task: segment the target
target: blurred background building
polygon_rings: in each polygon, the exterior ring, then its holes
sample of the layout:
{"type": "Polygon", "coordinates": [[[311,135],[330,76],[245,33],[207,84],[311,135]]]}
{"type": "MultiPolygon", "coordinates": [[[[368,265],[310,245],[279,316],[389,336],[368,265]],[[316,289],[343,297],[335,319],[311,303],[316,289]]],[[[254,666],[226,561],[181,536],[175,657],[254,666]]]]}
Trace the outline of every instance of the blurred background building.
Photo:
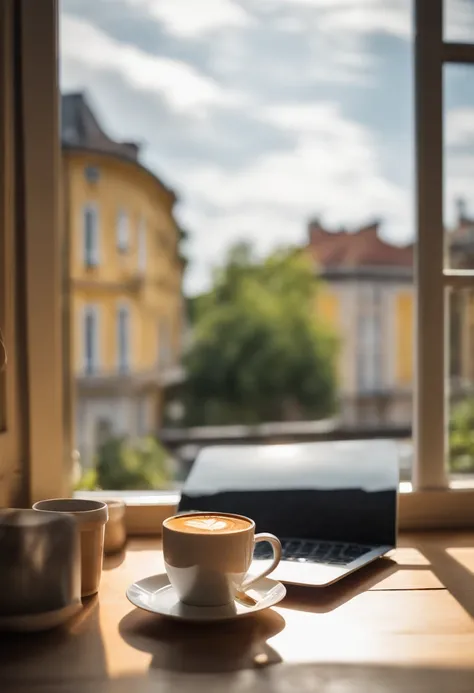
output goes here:
{"type": "Polygon", "coordinates": [[[66,280],[70,302],[69,310],[74,384],[72,396],[74,413],[76,446],[80,452],[83,465],[91,464],[97,445],[113,436],[143,436],[158,429],[162,413],[163,389],[181,378],[180,363],[184,317],[182,287],[184,261],[180,255],[180,231],[173,215],[177,195],[140,162],[138,143],[114,141],[104,132],[82,92],[62,96],[63,208],[65,231],[65,250],[69,275],[66,280]]]}
{"type": "Polygon", "coordinates": [[[337,367],[338,384],[342,420],[350,425],[366,424],[370,426],[387,423],[409,425],[412,418],[413,338],[414,325],[413,246],[400,247],[382,240],[379,235],[379,223],[374,223],[351,232],[344,230],[332,231],[325,228],[317,221],[311,221],[308,226],[308,250],[314,261],[316,271],[324,281],[318,294],[316,310],[319,317],[329,325],[339,337],[339,351],[337,367]]]}

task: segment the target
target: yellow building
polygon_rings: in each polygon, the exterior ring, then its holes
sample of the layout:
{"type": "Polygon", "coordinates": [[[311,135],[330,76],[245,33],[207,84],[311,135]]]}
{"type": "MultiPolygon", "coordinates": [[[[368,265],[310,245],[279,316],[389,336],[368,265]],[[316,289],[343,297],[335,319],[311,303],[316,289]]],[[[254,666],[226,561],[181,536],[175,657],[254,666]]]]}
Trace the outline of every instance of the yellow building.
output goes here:
{"type": "Polygon", "coordinates": [[[414,360],[414,317],[413,246],[400,247],[392,245],[380,239],[376,223],[352,232],[341,230],[334,232],[324,229],[318,221],[311,221],[308,228],[308,249],[315,263],[315,268],[323,281],[317,299],[316,314],[321,321],[329,326],[339,339],[339,350],[337,366],[341,416],[347,425],[412,425],[412,387],[414,360]]]}
{"type": "Polygon", "coordinates": [[[160,417],[160,404],[163,386],[182,377],[179,366],[183,328],[183,307],[182,288],[183,262],[179,252],[180,232],[173,215],[176,195],[139,162],[137,144],[116,142],[105,134],[82,94],[69,94],[62,97],[63,207],[68,243],[71,360],[75,383],[74,409],[76,443],[84,463],[89,464],[100,441],[112,435],[140,436],[156,430],[160,417]]]}
{"type": "MultiPolygon", "coordinates": [[[[450,329],[449,340],[450,396],[453,401],[465,399],[467,395],[472,397],[474,393],[474,293],[471,288],[467,287],[451,291],[449,297],[450,318],[449,323],[450,329]]],[[[454,269],[471,270],[474,266],[474,218],[467,214],[465,199],[461,198],[457,200],[457,219],[455,227],[448,230],[446,235],[447,265],[454,269]]]]}

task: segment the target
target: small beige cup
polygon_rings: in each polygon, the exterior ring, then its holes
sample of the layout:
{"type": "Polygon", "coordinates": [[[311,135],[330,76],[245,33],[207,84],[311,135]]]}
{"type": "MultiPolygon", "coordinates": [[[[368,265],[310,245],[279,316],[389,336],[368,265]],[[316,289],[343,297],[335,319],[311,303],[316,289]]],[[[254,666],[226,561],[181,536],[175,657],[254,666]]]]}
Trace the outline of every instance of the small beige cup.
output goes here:
{"type": "Polygon", "coordinates": [[[32,506],[34,510],[69,514],[75,518],[80,532],[81,554],[81,593],[82,597],[93,595],[98,592],[102,570],[104,546],[104,535],[105,525],[108,519],[108,509],[105,502],[93,500],[62,498],[39,501],[32,506]]]}
{"type": "Polygon", "coordinates": [[[125,511],[125,502],[119,499],[103,499],[108,507],[109,516],[107,524],[105,528],[105,543],[104,548],[105,554],[110,554],[118,552],[124,547],[126,540],[125,511]]]}

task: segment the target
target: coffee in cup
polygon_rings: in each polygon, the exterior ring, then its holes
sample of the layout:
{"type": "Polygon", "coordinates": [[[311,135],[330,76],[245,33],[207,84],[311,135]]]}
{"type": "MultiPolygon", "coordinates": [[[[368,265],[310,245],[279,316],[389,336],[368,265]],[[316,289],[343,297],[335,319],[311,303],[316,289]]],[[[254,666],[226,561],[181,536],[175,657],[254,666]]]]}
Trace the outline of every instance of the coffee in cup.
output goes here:
{"type": "Polygon", "coordinates": [[[167,519],[167,526],[178,531],[196,534],[203,534],[212,533],[210,534],[226,533],[248,529],[252,526],[252,522],[246,518],[242,517],[203,513],[196,515],[180,515],[167,519]]]}
{"type": "Polygon", "coordinates": [[[194,606],[220,606],[232,603],[238,590],[245,589],[274,570],[281,559],[281,544],[273,534],[262,533],[255,535],[255,523],[250,519],[240,515],[223,513],[187,513],[168,518],[163,523],[163,548],[165,567],[171,584],[182,602],[194,606]],[[267,540],[272,546],[274,553],[273,562],[256,576],[247,574],[251,565],[255,543],[267,540]]]}

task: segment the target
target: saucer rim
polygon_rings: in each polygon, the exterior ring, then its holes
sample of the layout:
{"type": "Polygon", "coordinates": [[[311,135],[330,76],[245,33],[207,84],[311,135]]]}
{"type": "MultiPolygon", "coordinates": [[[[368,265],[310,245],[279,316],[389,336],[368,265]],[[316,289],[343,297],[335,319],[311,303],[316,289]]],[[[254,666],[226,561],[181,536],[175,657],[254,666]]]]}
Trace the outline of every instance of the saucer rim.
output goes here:
{"type": "MultiPolygon", "coordinates": [[[[268,592],[275,587],[279,586],[282,593],[278,599],[267,606],[258,607],[258,602],[254,607],[250,608],[246,611],[218,618],[209,619],[204,616],[201,618],[188,618],[185,616],[157,611],[143,605],[139,605],[133,601],[129,595],[130,588],[150,578],[165,578],[168,583],[163,585],[163,588],[169,587],[173,589],[166,572],[163,572],[150,575],[135,581],[128,586],[125,592],[127,600],[135,607],[152,614],[156,616],[184,623],[203,624],[223,623],[254,615],[258,613],[272,608],[281,602],[285,597],[287,593],[285,585],[279,581],[267,576],[262,578],[251,586],[253,590],[262,581],[273,583],[268,592]]],[[[202,609],[217,608],[215,607],[193,607],[202,609]]]]}

